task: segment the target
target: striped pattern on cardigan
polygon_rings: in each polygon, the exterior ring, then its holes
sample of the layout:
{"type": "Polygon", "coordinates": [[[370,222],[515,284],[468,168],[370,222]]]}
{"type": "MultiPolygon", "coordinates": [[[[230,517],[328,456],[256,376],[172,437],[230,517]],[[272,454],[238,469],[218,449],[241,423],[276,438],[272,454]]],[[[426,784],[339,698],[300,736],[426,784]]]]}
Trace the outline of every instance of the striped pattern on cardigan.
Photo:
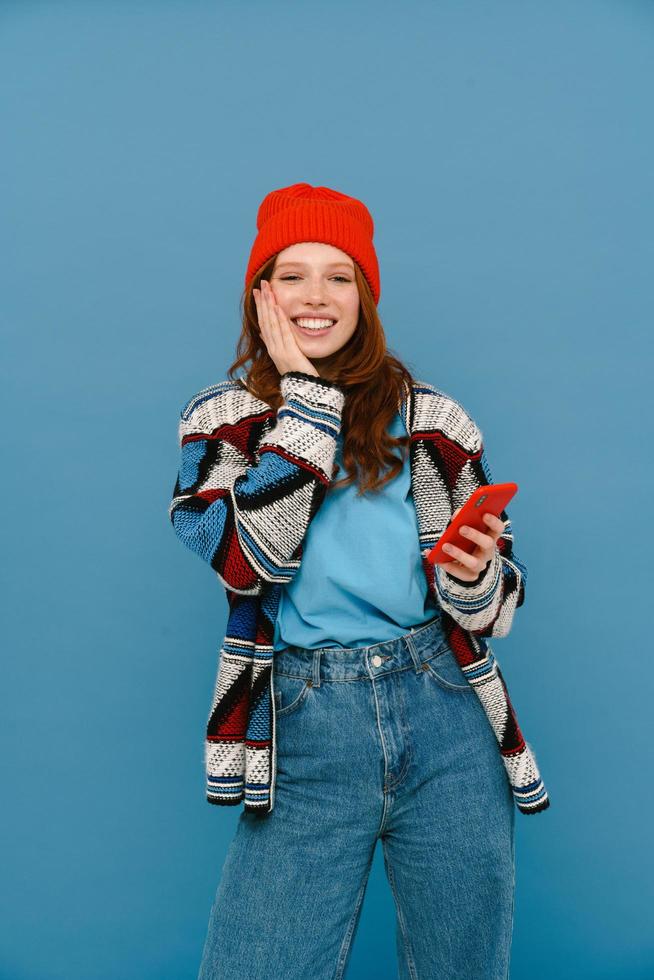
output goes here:
{"type": "MultiPolygon", "coordinates": [[[[205,387],[182,407],[179,423],[180,466],[168,511],[178,538],[210,565],[225,589],[229,612],[205,734],[206,800],[223,806],[243,803],[246,810],[267,813],[273,810],[276,768],[275,708],[272,671],[274,630],[283,584],[291,581],[301,565],[302,543],[330,485],[346,392],[333,382],[298,371],[288,371],[279,378],[282,403],[278,411],[249,393],[240,378],[205,387]]],[[[516,609],[524,603],[527,569],[513,552],[513,532],[510,521],[498,541],[495,556],[474,582],[460,581],[426,559],[456,510],[479,485],[493,483],[479,428],[458,402],[430,384],[413,380],[398,407],[410,436],[411,484],[418,522],[420,549],[429,590],[442,609],[444,633],[465,676],[477,694],[492,726],[518,809],[527,814],[543,811],[551,805],[533,753],[523,736],[489,638],[507,636],[516,609]]]]}

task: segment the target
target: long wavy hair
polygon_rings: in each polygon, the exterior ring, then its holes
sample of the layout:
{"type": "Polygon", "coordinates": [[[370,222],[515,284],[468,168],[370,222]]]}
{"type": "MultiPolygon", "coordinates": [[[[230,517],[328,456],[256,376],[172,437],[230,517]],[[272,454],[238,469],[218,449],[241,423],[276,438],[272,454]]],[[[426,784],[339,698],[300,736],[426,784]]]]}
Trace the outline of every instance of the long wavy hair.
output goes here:
{"type": "MultiPolygon", "coordinates": [[[[413,377],[408,368],[387,349],[385,335],[369,285],[358,264],[353,260],[360,302],[359,319],[356,330],[345,345],[319,365],[320,376],[341,386],[346,391],[340,428],[343,436],[342,459],[347,476],[331,484],[332,489],[359,482],[358,497],[366,492],[375,493],[398,475],[408,454],[409,435],[394,438],[386,431],[397,411],[400,399],[404,397],[403,385],[413,383],[413,377]],[[400,457],[392,451],[400,448],[400,457]]],[[[277,259],[277,253],[261,267],[243,292],[241,299],[242,329],[237,345],[237,358],[228,370],[229,379],[243,383],[251,393],[277,411],[282,403],[279,372],[261,337],[253,291],[264,277],[269,282],[277,259]],[[237,369],[250,362],[244,378],[236,379],[237,369]]],[[[333,479],[341,468],[335,462],[333,479]]]]}

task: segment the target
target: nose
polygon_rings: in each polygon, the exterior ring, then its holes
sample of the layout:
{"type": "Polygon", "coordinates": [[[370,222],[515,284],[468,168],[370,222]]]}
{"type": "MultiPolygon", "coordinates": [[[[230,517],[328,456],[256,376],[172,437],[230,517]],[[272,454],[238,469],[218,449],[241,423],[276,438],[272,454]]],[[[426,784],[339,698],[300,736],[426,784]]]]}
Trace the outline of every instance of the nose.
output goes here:
{"type": "Polygon", "coordinates": [[[304,292],[304,298],[306,303],[312,305],[321,306],[325,305],[325,289],[323,284],[319,282],[315,282],[313,283],[307,283],[304,292]]]}

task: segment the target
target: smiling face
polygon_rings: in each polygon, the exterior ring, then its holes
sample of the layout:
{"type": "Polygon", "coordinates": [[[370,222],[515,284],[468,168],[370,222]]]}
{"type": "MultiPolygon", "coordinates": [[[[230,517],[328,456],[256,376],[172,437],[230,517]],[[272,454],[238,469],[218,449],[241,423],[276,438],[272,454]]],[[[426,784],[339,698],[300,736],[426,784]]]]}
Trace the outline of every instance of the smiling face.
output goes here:
{"type": "Polygon", "coordinates": [[[313,361],[320,361],[340,349],[354,333],[358,323],[360,306],[358,289],[355,278],[353,260],[348,254],[329,244],[314,242],[301,242],[288,247],[278,254],[271,276],[271,282],[277,302],[291,322],[296,340],[303,354],[313,361]],[[326,318],[335,321],[331,326],[316,333],[302,327],[296,321],[310,318],[314,323],[326,318]]]}

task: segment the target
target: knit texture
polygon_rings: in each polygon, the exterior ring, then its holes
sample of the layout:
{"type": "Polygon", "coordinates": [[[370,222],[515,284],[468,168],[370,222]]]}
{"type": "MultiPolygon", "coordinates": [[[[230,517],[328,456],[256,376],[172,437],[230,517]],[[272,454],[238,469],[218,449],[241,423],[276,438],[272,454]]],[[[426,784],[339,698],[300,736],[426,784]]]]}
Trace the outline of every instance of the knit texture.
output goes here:
{"type": "MultiPolygon", "coordinates": [[[[333,382],[298,371],[288,371],[280,377],[281,406],[277,412],[247,391],[243,382],[228,380],[202,389],[183,406],[179,423],[180,465],[168,513],[178,538],[212,567],[226,591],[229,611],[205,734],[204,763],[208,802],[223,805],[243,804],[246,810],[267,813],[273,810],[276,770],[275,708],[272,671],[274,630],[283,584],[291,581],[301,564],[302,543],[330,485],[346,392],[333,382]]],[[[414,381],[398,406],[410,437],[411,485],[417,516],[423,567],[430,592],[441,607],[444,633],[464,675],[476,693],[492,726],[518,809],[525,814],[543,811],[551,805],[532,750],[523,737],[500,667],[488,640],[508,635],[516,609],[524,603],[527,569],[513,552],[513,531],[510,521],[498,541],[494,558],[473,583],[460,581],[426,559],[450,521],[453,512],[479,485],[493,483],[480,430],[458,401],[426,382],[414,381]]]]}
{"type": "Polygon", "coordinates": [[[269,258],[293,244],[306,241],[331,244],[355,259],[367,281],[376,304],[379,303],[381,292],[379,265],[373,241],[374,221],[367,207],[360,200],[324,186],[314,187],[307,183],[299,183],[269,192],[261,203],[257,215],[257,235],[252,247],[246,270],[245,281],[246,288],[260,268],[269,258]]]}

